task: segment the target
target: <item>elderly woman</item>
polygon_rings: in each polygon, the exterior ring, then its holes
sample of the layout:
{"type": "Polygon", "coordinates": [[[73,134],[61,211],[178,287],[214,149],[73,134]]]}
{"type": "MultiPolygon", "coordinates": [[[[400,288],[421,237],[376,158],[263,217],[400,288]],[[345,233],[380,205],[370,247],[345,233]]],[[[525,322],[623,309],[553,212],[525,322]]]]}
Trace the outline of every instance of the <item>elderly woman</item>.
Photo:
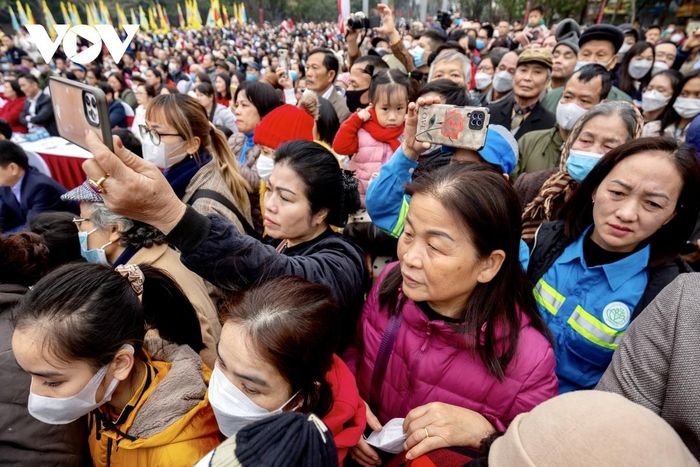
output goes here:
{"type": "MultiPolygon", "coordinates": [[[[365,303],[359,328],[362,334],[354,351],[347,354],[350,368],[355,370],[360,394],[368,404],[368,424],[376,432],[393,419],[402,418],[408,459],[412,459],[430,450],[448,446],[477,447],[486,433],[504,430],[515,417],[556,394],[557,388],[554,355],[543,321],[538,315],[530,284],[519,262],[520,211],[516,195],[504,175],[484,164],[456,164],[429,172],[407,186],[411,200],[397,250],[398,262],[387,266],[376,281],[365,303]]],[[[352,450],[352,456],[363,465],[379,465],[379,457],[364,439],[352,450]]]]}
{"type": "Polygon", "coordinates": [[[471,63],[468,57],[460,51],[455,49],[446,49],[438,53],[431,65],[428,77],[428,82],[433,80],[446,78],[467,89],[471,78],[471,63]]]}
{"type": "Polygon", "coordinates": [[[65,200],[80,201],[80,217],[73,220],[78,228],[82,256],[89,262],[115,267],[126,264],[147,264],[163,270],[168,273],[189,299],[197,314],[205,347],[200,353],[203,361],[212,368],[216,357],[216,344],[220,334],[221,328],[214,305],[209,297],[205,283],[202,279],[183,265],[180,260],[180,253],[169,247],[163,234],[153,227],[117,214],[106,207],[101,196],[94,192],[86,183],[63,195],[65,200]]]}

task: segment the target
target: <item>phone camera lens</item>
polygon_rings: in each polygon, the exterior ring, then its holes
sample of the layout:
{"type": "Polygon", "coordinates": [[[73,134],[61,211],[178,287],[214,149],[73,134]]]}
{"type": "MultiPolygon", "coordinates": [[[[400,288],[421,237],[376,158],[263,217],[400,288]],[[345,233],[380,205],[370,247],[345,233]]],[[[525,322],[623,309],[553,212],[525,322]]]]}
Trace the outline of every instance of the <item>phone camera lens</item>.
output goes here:
{"type": "Polygon", "coordinates": [[[470,114],[470,118],[469,127],[472,130],[480,130],[484,127],[485,113],[482,111],[475,111],[470,114]]]}

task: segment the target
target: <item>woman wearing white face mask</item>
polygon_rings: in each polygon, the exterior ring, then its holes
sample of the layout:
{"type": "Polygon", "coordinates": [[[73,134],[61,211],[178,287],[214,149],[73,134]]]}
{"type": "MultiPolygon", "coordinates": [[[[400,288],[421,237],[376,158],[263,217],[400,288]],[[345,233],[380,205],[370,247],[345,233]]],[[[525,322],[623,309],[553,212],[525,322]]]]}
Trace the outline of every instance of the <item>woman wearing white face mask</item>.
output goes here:
{"type": "Polygon", "coordinates": [[[206,397],[210,371],[202,363],[197,353],[203,346],[195,312],[183,294],[167,275],[154,268],[129,266],[120,271],[96,264],[74,264],[59,268],[39,281],[20,303],[16,311],[12,347],[19,366],[31,376],[28,410],[32,416],[48,424],[67,424],[89,414],[89,445],[93,464],[98,467],[112,465],[146,466],[161,465],[190,466],[216,445],[220,439],[214,415],[206,397]],[[157,329],[161,339],[144,341],[145,329],[157,329]]]}
{"type": "Polygon", "coordinates": [[[618,88],[626,93],[636,102],[640,102],[642,97],[641,90],[645,88],[651,79],[652,73],[652,68],[655,58],[654,49],[652,45],[644,41],[640,41],[633,45],[625,56],[620,66],[618,79],[616,84],[618,88]]]}
{"type": "Polygon", "coordinates": [[[248,185],[239,172],[239,168],[223,134],[210,123],[202,105],[194,98],[181,94],[156,96],[148,106],[146,114],[146,124],[139,126],[142,142],[143,158],[161,168],[168,181],[178,197],[202,214],[217,213],[231,221],[240,232],[249,231],[252,223],[250,202],[248,196],[248,185]]]}
{"type": "Polygon", "coordinates": [[[484,105],[488,104],[486,97],[492,89],[492,85],[495,72],[494,60],[488,56],[482,58],[477,68],[475,76],[475,90],[470,92],[470,97],[478,101],[480,105],[484,105]]]}
{"type": "MultiPolygon", "coordinates": [[[[218,348],[219,357],[213,372],[209,388],[209,399],[222,434],[230,437],[249,424],[283,411],[296,411],[302,413],[313,413],[322,419],[333,435],[341,466],[349,448],[358,442],[365,427],[365,406],[360,397],[353,375],[345,364],[334,352],[337,342],[337,319],[339,312],[326,288],[297,277],[287,276],[270,280],[245,292],[240,300],[231,302],[225,306],[224,324],[218,348]]],[[[208,455],[200,465],[208,465],[208,455]]]]}
{"type": "Polygon", "coordinates": [[[153,98],[157,95],[154,87],[145,83],[136,84],[134,95],[138,105],[135,109],[134,113],[135,113],[134,119],[130,129],[133,134],[141,141],[141,134],[139,128],[141,125],[145,124],[146,114],[146,109],[153,98]]]}
{"type": "MultiPolygon", "coordinates": [[[[644,119],[646,123],[661,119],[670,101],[682,78],[681,74],[675,70],[666,70],[654,75],[642,95],[641,107],[643,112],[644,119]]],[[[647,135],[647,127],[645,124],[644,134],[647,135]]]]}
{"type": "Polygon", "coordinates": [[[574,126],[562,150],[558,169],[523,175],[514,185],[524,207],[522,237],[525,242],[531,243],[539,226],[544,222],[558,218],[559,211],[603,155],[616,147],[641,135],[643,121],[640,113],[632,104],[621,101],[607,101],[597,105],[583,115],[574,126]]]}
{"type": "Polygon", "coordinates": [[[700,113],[700,69],[683,77],[660,120],[651,122],[644,127],[644,136],[657,136],[662,135],[674,138],[677,142],[681,143],[685,142],[687,128],[692,119],[700,113]]]}

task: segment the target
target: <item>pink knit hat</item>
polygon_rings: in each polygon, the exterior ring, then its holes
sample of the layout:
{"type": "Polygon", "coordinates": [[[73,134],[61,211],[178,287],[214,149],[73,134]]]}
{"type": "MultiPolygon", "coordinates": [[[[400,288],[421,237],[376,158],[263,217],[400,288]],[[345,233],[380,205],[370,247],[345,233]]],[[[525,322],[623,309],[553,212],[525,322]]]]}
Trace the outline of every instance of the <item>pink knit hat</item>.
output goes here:
{"type": "Polygon", "coordinates": [[[313,141],[314,118],[301,108],[288,104],[278,107],[266,115],[255,128],[253,140],[255,144],[266,146],[275,150],[283,143],[293,140],[302,140],[313,141]]]}

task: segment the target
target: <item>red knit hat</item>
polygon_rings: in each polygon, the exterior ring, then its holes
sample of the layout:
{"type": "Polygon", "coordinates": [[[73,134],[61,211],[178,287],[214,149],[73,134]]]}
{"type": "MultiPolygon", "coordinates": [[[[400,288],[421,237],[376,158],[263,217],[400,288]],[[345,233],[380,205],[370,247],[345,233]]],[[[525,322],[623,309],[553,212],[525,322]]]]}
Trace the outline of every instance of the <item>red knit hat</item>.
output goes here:
{"type": "Polygon", "coordinates": [[[256,127],[254,131],[254,143],[269,147],[275,150],[283,143],[293,140],[302,140],[313,141],[313,136],[314,118],[304,110],[295,106],[288,104],[284,104],[272,111],[265,116],[256,127]]]}

